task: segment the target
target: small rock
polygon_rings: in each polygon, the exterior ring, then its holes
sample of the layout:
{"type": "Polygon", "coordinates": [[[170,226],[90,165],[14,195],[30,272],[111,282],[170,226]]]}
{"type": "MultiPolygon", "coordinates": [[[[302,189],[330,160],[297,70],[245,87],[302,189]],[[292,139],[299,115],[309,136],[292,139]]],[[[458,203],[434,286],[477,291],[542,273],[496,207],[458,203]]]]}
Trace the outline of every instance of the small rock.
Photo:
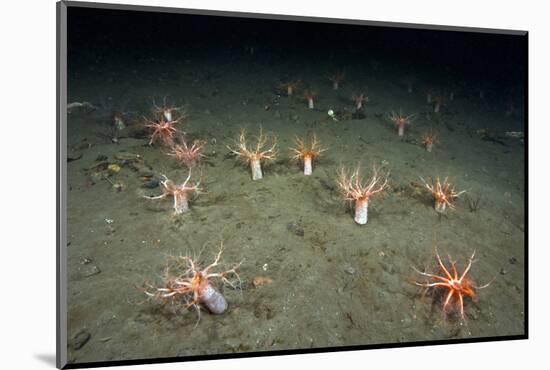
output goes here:
{"type": "Polygon", "coordinates": [[[80,264],[85,265],[90,263],[93,262],[93,258],[85,256],[82,257],[81,256],[79,260],[80,264]]]}
{"type": "Polygon", "coordinates": [[[160,182],[157,178],[153,178],[147,181],[142,184],[142,187],[149,189],[153,189],[158,187],[160,182]]]}
{"type": "Polygon", "coordinates": [[[89,340],[91,338],[91,334],[87,331],[84,329],[80,331],[69,341],[69,343],[68,344],[70,348],[74,350],[78,350],[84,346],[89,340]]]}
{"type": "Polygon", "coordinates": [[[512,257],[508,260],[510,264],[515,264],[517,263],[517,259],[514,257],[512,257]]]}
{"type": "Polygon", "coordinates": [[[289,222],[287,225],[287,230],[288,230],[298,236],[304,236],[305,232],[303,228],[295,222],[289,222]]]}
{"type": "Polygon", "coordinates": [[[81,152],[79,155],[71,155],[73,156],[69,155],[67,157],[67,162],[70,162],[75,161],[81,159],[83,155],[82,154],[81,152]]]}
{"type": "Polygon", "coordinates": [[[101,271],[97,265],[90,263],[86,263],[88,264],[81,265],[78,270],[81,276],[85,277],[89,277],[100,273],[101,271]]]}
{"type": "Polygon", "coordinates": [[[356,271],[355,270],[352,266],[350,266],[346,268],[345,271],[347,273],[351,275],[354,275],[356,271]]]}
{"type": "Polygon", "coordinates": [[[390,274],[394,274],[395,273],[395,269],[393,265],[393,264],[388,263],[381,261],[379,261],[380,266],[381,266],[384,271],[390,274]]]}
{"type": "Polygon", "coordinates": [[[502,269],[501,267],[500,272],[501,275],[505,275],[507,272],[507,270],[503,268],[502,269]]]}
{"type": "Polygon", "coordinates": [[[111,235],[115,233],[116,232],[116,228],[112,225],[108,224],[110,225],[107,225],[106,235],[111,235]]]}

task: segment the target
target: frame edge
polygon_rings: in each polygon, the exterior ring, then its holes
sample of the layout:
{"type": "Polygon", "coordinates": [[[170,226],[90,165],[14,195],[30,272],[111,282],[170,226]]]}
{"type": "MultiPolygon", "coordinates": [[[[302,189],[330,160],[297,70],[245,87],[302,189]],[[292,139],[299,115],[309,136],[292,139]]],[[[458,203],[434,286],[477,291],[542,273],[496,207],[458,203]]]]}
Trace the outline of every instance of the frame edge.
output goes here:
{"type": "Polygon", "coordinates": [[[67,102],[67,4],[63,1],[58,1],[56,5],[56,118],[56,202],[57,206],[56,215],[57,240],[56,257],[56,287],[57,291],[56,298],[56,367],[61,369],[67,365],[67,315],[66,252],[66,219],[65,214],[66,204],[66,142],[67,112],[66,108],[67,102]]]}

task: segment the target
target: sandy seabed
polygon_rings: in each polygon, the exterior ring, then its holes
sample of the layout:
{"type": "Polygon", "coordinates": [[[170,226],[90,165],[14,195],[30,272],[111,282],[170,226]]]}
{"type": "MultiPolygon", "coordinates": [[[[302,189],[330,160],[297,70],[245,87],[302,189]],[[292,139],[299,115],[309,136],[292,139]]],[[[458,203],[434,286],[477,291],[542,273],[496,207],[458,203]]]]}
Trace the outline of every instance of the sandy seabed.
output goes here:
{"type": "Polygon", "coordinates": [[[522,114],[505,115],[506,106],[497,104],[488,90],[483,101],[466,85],[457,90],[456,97],[435,114],[418,87],[410,95],[391,70],[373,64],[368,69],[346,68],[348,78],[336,92],[324,76],[328,68],[309,69],[299,75],[319,92],[315,110],[309,110],[300,95],[289,97],[276,93],[276,82],[294,73],[289,66],[254,63],[245,58],[207,64],[194,60],[148,63],[75,72],[69,75],[69,101],[96,101],[101,97],[116,102],[129,101],[127,109],[133,112],[117,144],[112,144],[108,125],[98,112],[72,111],[68,126],[68,319],[69,359],[71,363],[211,354],[514,335],[524,334],[524,146],[521,140],[503,135],[507,131],[523,131],[522,114]],[[189,213],[174,217],[171,201],[157,202],[142,197],[161,194],[161,188],[143,188],[142,171],[149,171],[158,179],[162,173],[177,182],[184,181],[188,171],[144,136],[134,135],[144,115],[151,117],[152,100],[166,95],[176,104],[185,103],[190,117],[179,127],[191,137],[208,141],[201,173],[205,192],[192,201],[189,213]],[[225,267],[240,262],[241,289],[219,286],[230,306],[224,314],[214,316],[203,309],[199,323],[195,311],[148,299],[142,289],[147,282],[159,284],[168,255],[193,255],[205,264],[212,262],[223,240],[225,267]],[[452,256],[461,270],[474,250],[477,257],[469,275],[480,285],[492,281],[489,287],[478,291],[478,301],[465,300],[465,322],[455,315],[444,316],[440,297],[413,284],[419,277],[412,267],[436,271],[434,241],[442,257],[452,256]],[[335,183],[338,167],[355,168],[359,163],[366,176],[374,164],[392,170],[385,195],[371,199],[367,226],[354,224],[353,211],[342,200],[335,183]],[[264,132],[278,137],[279,158],[264,166],[264,179],[252,182],[249,168],[230,155],[228,149],[243,127],[255,135],[262,126],[264,132]],[[449,176],[457,190],[468,190],[456,203],[456,208],[440,216],[434,211],[432,198],[422,187],[421,178],[449,176]],[[294,136],[306,137],[315,133],[327,151],[314,165],[313,175],[306,177],[299,166],[289,160],[294,136]],[[398,109],[418,115],[401,139],[385,115],[398,109]],[[365,89],[370,98],[360,115],[353,115],[352,93],[365,89]],[[440,140],[430,154],[419,144],[421,135],[433,128],[440,140]],[[121,170],[105,179],[98,174],[101,162],[120,164],[121,170]],[[267,284],[255,287],[252,282],[255,277],[268,277],[267,284]],[[331,108],[344,118],[337,122],[326,115],[331,108]],[[122,158],[138,158],[141,170],[122,158]],[[481,198],[479,210],[470,210],[471,202],[481,198]],[[124,191],[115,191],[111,183],[124,183],[124,191]]]}

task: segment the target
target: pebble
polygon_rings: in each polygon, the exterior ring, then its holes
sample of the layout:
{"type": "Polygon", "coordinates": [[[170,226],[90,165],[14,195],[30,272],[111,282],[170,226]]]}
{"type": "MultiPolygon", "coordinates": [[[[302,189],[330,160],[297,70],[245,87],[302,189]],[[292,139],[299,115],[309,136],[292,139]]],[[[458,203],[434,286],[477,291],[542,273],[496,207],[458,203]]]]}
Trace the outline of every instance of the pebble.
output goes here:
{"type": "Polygon", "coordinates": [[[159,186],[160,182],[157,178],[153,178],[147,181],[142,184],[142,187],[146,188],[151,189],[157,188],[159,186]]]}
{"type": "Polygon", "coordinates": [[[85,256],[84,257],[80,257],[79,262],[83,265],[88,264],[92,262],[93,262],[93,258],[85,256]]]}
{"type": "Polygon", "coordinates": [[[501,267],[500,272],[501,275],[505,275],[507,272],[507,270],[503,268],[502,269],[501,267]]]}
{"type": "Polygon", "coordinates": [[[91,263],[87,263],[80,266],[78,270],[81,276],[86,277],[88,277],[99,274],[101,271],[97,265],[91,263]]]}
{"type": "Polygon", "coordinates": [[[379,262],[383,270],[389,274],[393,274],[395,273],[395,269],[393,265],[388,263],[386,263],[382,261],[379,262]]]}
{"type": "Polygon", "coordinates": [[[78,350],[84,346],[89,340],[91,338],[91,334],[87,331],[84,329],[80,331],[69,341],[69,343],[68,344],[70,348],[74,350],[78,350]]]}
{"type": "Polygon", "coordinates": [[[297,223],[293,221],[294,222],[289,222],[287,225],[287,230],[288,230],[298,236],[302,236],[303,237],[305,233],[304,229],[297,223]]]}
{"type": "Polygon", "coordinates": [[[351,275],[354,275],[356,271],[355,270],[352,266],[350,266],[346,268],[345,271],[347,273],[351,275]]]}
{"type": "Polygon", "coordinates": [[[81,159],[83,155],[82,154],[81,152],[78,156],[67,156],[67,162],[70,162],[75,161],[81,159]]]}

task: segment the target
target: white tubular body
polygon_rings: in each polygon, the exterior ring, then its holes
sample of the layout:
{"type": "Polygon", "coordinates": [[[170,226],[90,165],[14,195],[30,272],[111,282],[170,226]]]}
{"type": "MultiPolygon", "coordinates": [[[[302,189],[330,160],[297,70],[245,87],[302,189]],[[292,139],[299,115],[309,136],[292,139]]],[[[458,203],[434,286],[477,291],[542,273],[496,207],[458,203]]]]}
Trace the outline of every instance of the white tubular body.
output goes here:
{"type": "Polygon", "coordinates": [[[433,144],[431,143],[427,143],[426,145],[426,149],[428,152],[432,152],[433,146],[433,144]]]}
{"type": "Polygon", "coordinates": [[[310,157],[305,157],[304,160],[304,175],[308,176],[312,174],[312,158],[310,157]]]}
{"type": "Polygon", "coordinates": [[[444,202],[437,202],[436,200],[434,207],[437,213],[443,213],[445,211],[446,207],[446,203],[444,202]]]}
{"type": "Polygon", "coordinates": [[[313,99],[308,99],[308,108],[310,109],[314,109],[314,103],[313,99]]]}
{"type": "Polygon", "coordinates": [[[398,128],[398,136],[402,137],[403,135],[404,137],[404,130],[405,126],[403,125],[399,125],[398,128]]]}
{"type": "Polygon", "coordinates": [[[114,120],[116,129],[121,130],[123,130],[126,126],[121,118],[117,117],[116,116],[114,120]]]}
{"type": "Polygon", "coordinates": [[[189,205],[188,198],[186,193],[181,193],[183,194],[176,194],[174,197],[174,209],[176,214],[181,214],[185,213],[189,211],[189,205]]]}
{"type": "Polygon", "coordinates": [[[202,289],[200,301],[206,306],[211,313],[216,314],[221,314],[225,312],[227,308],[227,302],[223,295],[210,285],[210,284],[209,283],[203,291],[202,289]]]}
{"type": "Polygon", "coordinates": [[[434,107],[434,112],[437,113],[440,111],[440,103],[436,103],[434,107]]]}
{"type": "Polygon", "coordinates": [[[252,159],[250,163],[252,174],[252,179],[254,180],[258,180],[263,178],[263,175],[261,167],[260,161],[256,159],[252,159]]]}
{"type": "Polygon", "coordinates": [[[172,115],[171,111],[167,110],[166,109],[163,113],[164,117],[165,117],[166,121],[171,122],[172,120],[172,115]]]}
{"type": "Polygon", "coordinates": [[[357,224],[361,225],[365,225],[368,221],[368,200],[357,200],[355,204],[355,215],[354,219],[357,224]]]}

